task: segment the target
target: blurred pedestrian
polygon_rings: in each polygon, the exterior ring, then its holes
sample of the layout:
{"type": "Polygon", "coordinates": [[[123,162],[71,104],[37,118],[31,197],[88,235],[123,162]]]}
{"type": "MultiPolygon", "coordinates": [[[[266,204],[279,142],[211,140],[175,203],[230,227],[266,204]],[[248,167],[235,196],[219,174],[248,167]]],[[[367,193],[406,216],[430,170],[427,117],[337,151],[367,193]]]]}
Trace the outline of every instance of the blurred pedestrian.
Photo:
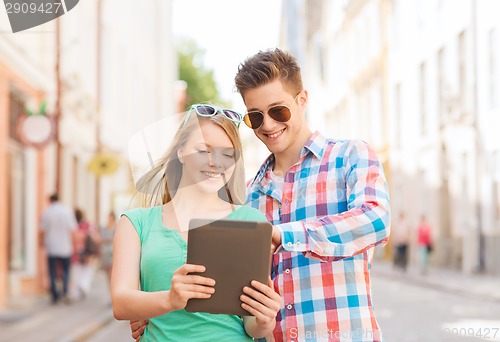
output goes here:
{"type": "Polygon", "coordinates": [[[78,224],[76,244],[76,251],[74,257],[73,269],[74,273],[73,282],[73,292],[72,297],[76,299],[84,299],[90,292],[92,282],[97,266],[99,251],[99,243],[100,241],[99,232],[96,227],[87,220],[83,211],[79,208],[75,209],[75,214],[78,224]]]}
{"type": "Polygon", "coordinates": [[[424,275],[427,273],[428,265],[429,254],[432,252],[433,246],[432,238],[431,233],[431,227],[424,214],[423,216],[422,214],[420,222],[417,229],[418,239],[418,248],[420,268],[421,273],[424,275]]]}
{"type": "Polygon", "coordinates": [[[75,216],[71,209],[60,203],[57,194],[52,194],[49,199],[51,204],[43,211],[40,226],[40,241],[44,242],[48,258],[48,264],[50,280],[51,301],[54,305],[61,299],[66,303],[70,302],[68,295],[68,285],[70,270],[70,261],[74,248],[77,223],[75,216]],[[62,282],[62,293],[57,287],[57,282],[60,278],[62,282]]]}
{"type": "Polygon", "coordinates": [[[410,236],[410,229],[405,216],[404,212],[400,212],[399,217],[398,223],[393,229],[391,234],[394,247],[395,247],[394,266],[399,268],[404,271],[406,271],[408,256],[408,248],[410,236]]]}
{"type": "Polygon", "coordinates": [[[112,261],[113,243],[113,239],[115,231],[116,225],[116,215],[111,211],[108,215],[108,220],[106,226],[101,229],[100,236],[101,267],[106,273],[108,281],[108,286],[110,285],[111,277],[112,261]]]}

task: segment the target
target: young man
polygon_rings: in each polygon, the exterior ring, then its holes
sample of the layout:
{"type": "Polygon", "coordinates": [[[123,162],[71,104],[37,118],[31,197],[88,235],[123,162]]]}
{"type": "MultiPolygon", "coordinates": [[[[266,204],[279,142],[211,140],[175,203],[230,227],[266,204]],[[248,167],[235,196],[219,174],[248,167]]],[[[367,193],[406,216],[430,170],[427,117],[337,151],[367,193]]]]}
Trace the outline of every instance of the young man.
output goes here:
{"type": "Polygon", "coordinates": [[[259,52],[240,65],[235,81],[247,109],[245,122],[272,153],[262,165],[254,179],[248,184],[247,203],[251,206],[260,209],[274,226],[273,245],[282,249],[274,255],[271,275],[276,291],[284,298],[273,335],[276,341],[326,340],[331,341],[382,341],[381,333],[373,312],[370,279],[370,270],[374,246],[387,242],[390,222],[388,189],[382,166],[375,153],[365,142],[327,139],[318,132],[311,132],[305,118],[305,109],[308,102],[308,93],[303,88],[300,70],[294,57],[278,48],[272,51],[259,52]]]}
{"type": "MultiPolygon", "coordinates": [[[[363,141],[337,140],[327,139],[318,132],[311,132],[305,118],[305,111],[308,101],[308,93],[303,88],[300,69],[295,58],[284,50],[276,49],[258,53],[241,64],[234,80],[247,108],[245,123],[254,130],[255,135],[265,144],[271,153],[247,187],[247,204],[262,211],[274,226],[273,243],[276,253],[273,258],[271,276],[276,290],[283,299],[273,336],[268,337],[268,341],[383,341],[372,307],[370,269],[375,245],[387,243],[390,222],[388,189],[382,166],[373,150],[363,141]]],[[[132,329],[138,329],[136,322],[132,329]]]]}

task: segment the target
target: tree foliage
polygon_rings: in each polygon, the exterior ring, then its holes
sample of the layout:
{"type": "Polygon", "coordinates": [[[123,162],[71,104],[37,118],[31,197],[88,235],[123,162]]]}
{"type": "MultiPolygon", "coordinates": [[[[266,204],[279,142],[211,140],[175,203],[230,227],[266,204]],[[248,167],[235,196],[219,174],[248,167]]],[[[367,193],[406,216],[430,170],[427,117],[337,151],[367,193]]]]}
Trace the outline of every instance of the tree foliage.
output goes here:
{"type": "Polygon", "coordinates": [[[195,41],[189,40],[184,40],[179,45],[177,51],[178,55],[179,77],[180,80],[184,80],[187,84],[187,104],[189,105],[195,103],[220,103],[219,93],[214,78],[213,70],[207,69],[204,65],[204,57],[205,51],[196,45],[195,41]]]}

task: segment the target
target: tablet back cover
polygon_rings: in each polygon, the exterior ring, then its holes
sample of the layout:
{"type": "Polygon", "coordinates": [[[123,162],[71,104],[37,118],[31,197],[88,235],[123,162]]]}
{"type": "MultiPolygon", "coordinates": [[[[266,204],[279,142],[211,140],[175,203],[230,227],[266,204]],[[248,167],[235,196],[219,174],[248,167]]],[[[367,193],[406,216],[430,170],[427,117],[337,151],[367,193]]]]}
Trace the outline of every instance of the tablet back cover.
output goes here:
{"type": "Polygon", "coordinates": [[[242,309],[240,297],[244,286],[250,286],[251,279],[266,284],[270,273],[272,225],[267,222],[228,220],[220,220],[216,221],[200,219],[191,219],[190,224],[190,229],[188,233],[188,248],[187,263],[206,266],[206,271],[200,275],[211,278],[216,280],[215,293],[208,299],[190,299],[186,307],[186,311],[193,312],[204,312],[222,314],[231,314],[243,316],[250,315],[246,310],[242,309]]]}

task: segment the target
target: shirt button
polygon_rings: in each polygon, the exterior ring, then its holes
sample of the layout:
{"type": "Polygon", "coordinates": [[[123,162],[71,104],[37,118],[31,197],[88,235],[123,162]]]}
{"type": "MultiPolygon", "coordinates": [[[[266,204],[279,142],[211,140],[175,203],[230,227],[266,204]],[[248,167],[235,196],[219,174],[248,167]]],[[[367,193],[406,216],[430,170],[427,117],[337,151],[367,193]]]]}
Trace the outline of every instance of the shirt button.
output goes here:
{"type": "Polygon", "coordinates": [[[290,269],[286,269],[285,272],[287,274],[291,273],[290,272],[290,269]]]}
{"type": "Polygon", "coordinates": [[[287,245],[287,246],[292,247],[293,243],[292,245],[292,242],[288,242],[287,245]]]}
{"type": "Polygon", "coordinates": [[[290,304],[288,304],[287,307],[288,310],[291,310],[293,306],[290,304]]]}

